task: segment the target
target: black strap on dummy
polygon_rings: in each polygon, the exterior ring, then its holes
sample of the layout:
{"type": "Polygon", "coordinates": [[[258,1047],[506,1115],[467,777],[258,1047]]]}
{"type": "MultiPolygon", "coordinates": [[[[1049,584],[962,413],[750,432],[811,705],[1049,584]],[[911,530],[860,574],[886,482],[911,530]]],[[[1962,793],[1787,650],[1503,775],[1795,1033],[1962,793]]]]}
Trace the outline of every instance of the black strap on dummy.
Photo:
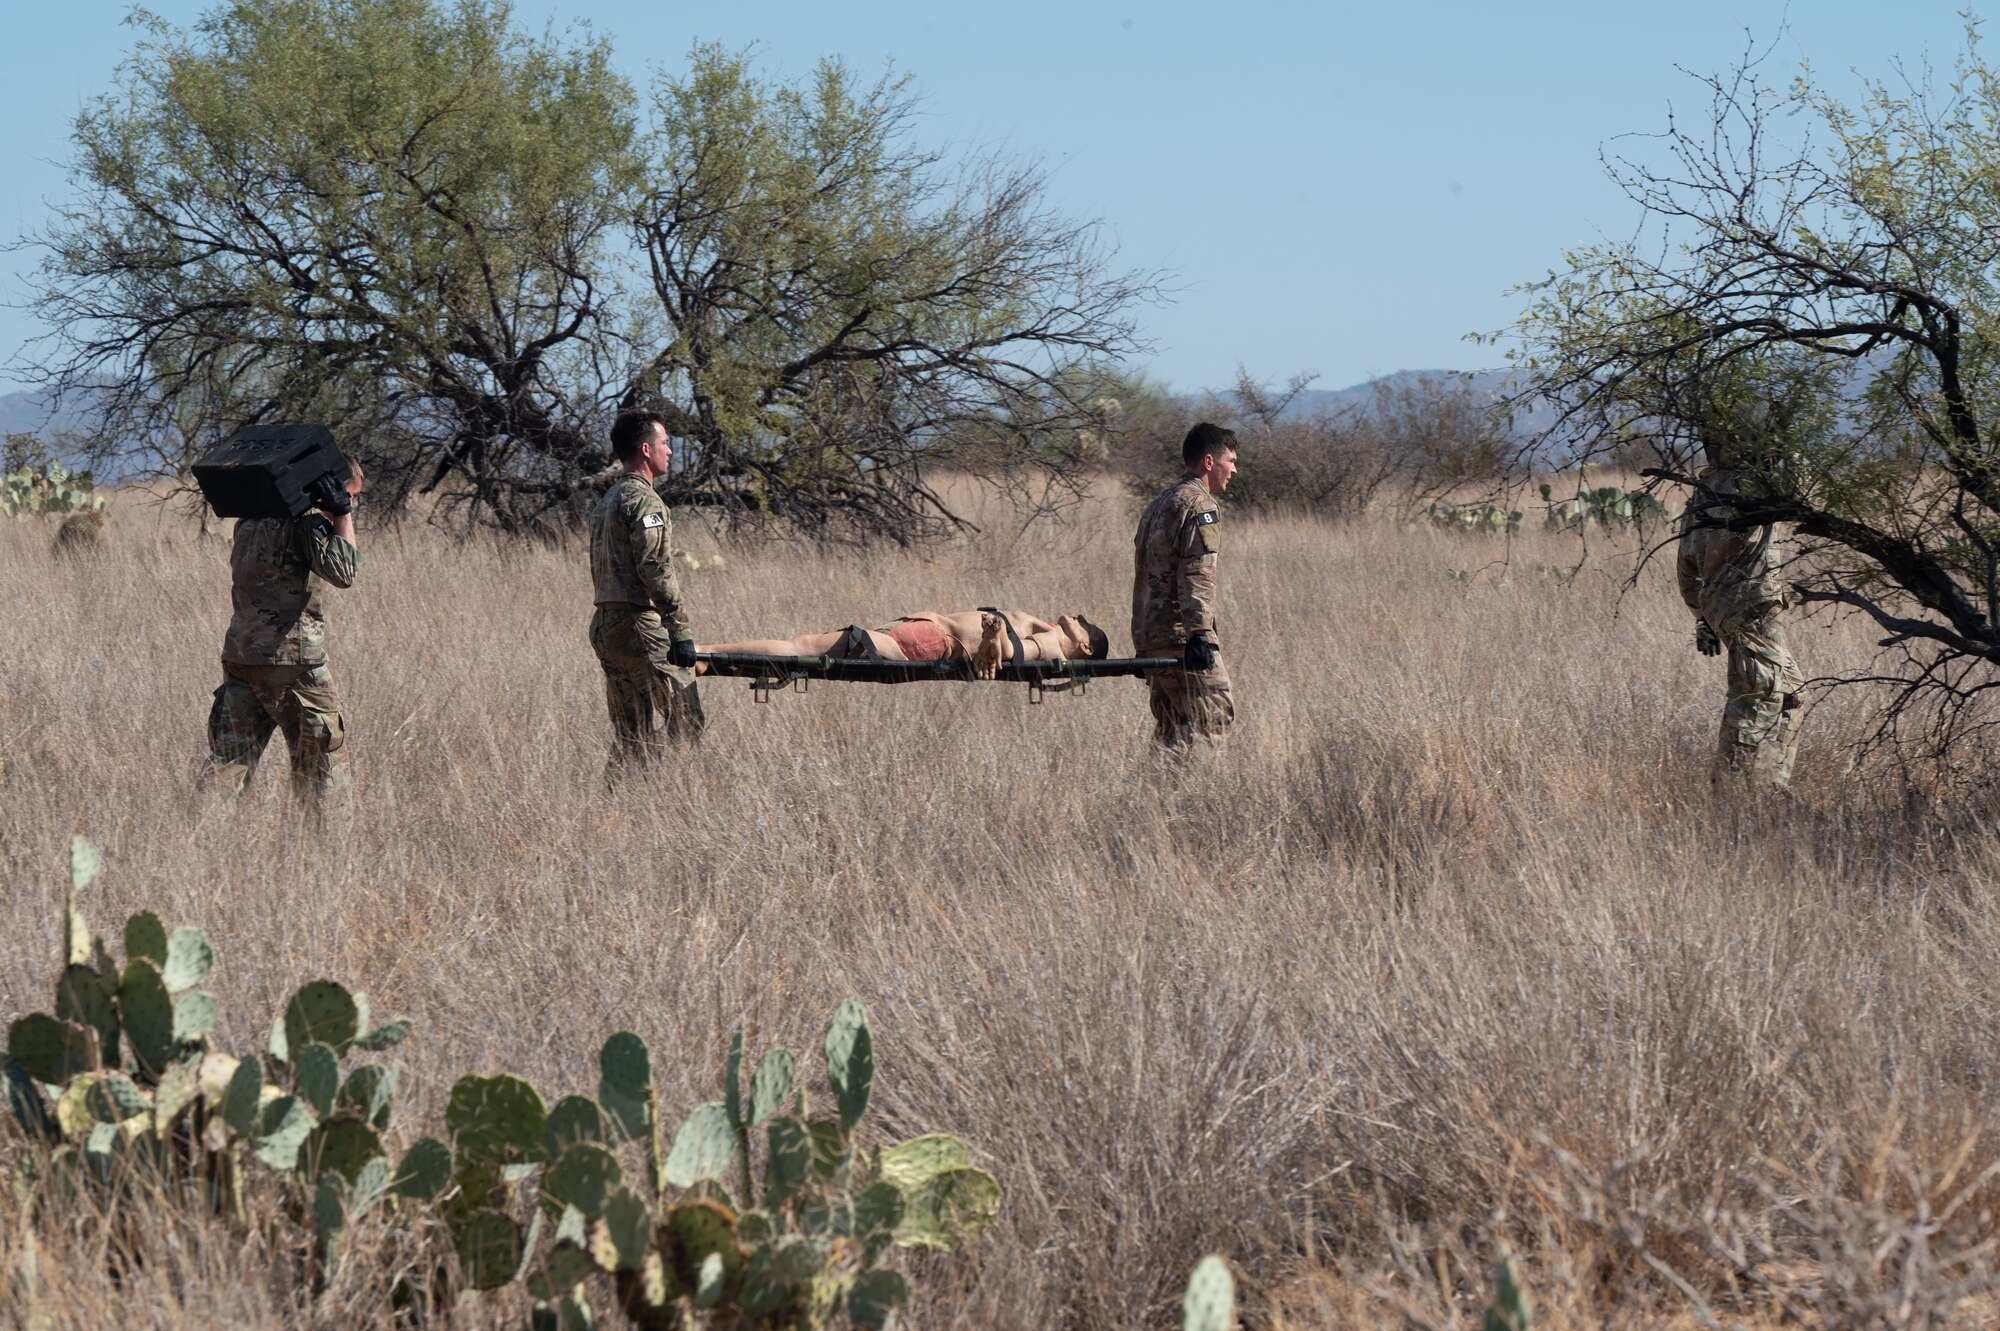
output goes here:
{"type": "Polygon", "coordinates": [[[880,660],[884,659],[876,648],[868,631],[857,625],[850,625],[846,631],[839,648],[839,656],[844,659],[861,660],[880,660]]]}

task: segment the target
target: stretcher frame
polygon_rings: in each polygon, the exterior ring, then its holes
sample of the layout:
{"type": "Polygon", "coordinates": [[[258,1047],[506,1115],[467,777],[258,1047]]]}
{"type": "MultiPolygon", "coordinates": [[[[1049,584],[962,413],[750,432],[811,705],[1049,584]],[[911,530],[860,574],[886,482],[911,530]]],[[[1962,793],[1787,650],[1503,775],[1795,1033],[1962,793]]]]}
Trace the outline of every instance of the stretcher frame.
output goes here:
{"type": "Polygon", "coordinates": [[[804,693],[812,680],[894,684],[926,681],[1027,683],[1030,704],[1041,704],[1045,690],[1060,689],[1083,695],[1092,679],[1141,676],[1157,670],[1180,668],[1183,662],[1172,657],[1042,660],[1002,663],[990,682],[974,675],[971,662],[960,660],[903,661],[815,656],[783,656],[742,653],[699,652],[696,659],[714,676],[747,678],[757,702],[768,702],[771,693],[787,688],[804,693]]]}

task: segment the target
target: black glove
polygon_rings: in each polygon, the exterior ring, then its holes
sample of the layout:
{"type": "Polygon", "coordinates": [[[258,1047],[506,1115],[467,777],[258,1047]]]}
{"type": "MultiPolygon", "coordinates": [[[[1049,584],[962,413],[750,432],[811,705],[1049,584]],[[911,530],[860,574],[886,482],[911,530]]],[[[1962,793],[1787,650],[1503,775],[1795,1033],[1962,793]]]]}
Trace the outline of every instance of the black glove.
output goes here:
{"type": "Polygon", "coordinates": [[[1187,670],[1195,672],[1205,672],[1213,670],[1217,666],[1218,656],[1215,644],[1205,637],[1197,636],[1189,639],[1186,645],[1183,664],[1187,670]]]}
{"type": "Polygon", "coordinates": [[[344,485],[331,475],[321,477],[315,484],[313,490],[314,506],[336,516],[347,515],[353,511],[353,502],[344,485]]]}
{"type": "Polygon", "coordinates": [[[697,649],[693,640],[677,640],[672,643],[669,652],[669,660],[675,667],[690,668],[697,666],[697,649]]]}
{"type": "Polygon", "coordinates": [[[1698,619],[1695,631],[1695,645],[1700,653],[1707,656],[1719,655],[1722,651],[1722,644],[1718,636],[1705,619],[1698,619]]]}

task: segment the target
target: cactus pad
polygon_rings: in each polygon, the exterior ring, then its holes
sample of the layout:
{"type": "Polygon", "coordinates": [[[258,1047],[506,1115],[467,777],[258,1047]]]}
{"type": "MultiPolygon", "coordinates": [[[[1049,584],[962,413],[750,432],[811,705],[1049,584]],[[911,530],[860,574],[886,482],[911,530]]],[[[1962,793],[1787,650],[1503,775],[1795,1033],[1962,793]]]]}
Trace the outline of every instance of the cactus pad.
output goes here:
{"type": "Polygon", "coordinates": [[[465,1216],[456,1228],[454,1235],[461,1272],[468,1287],[477,1290],[494,1289],[512,1280],[521,1261],[522,1243],[519,1226],[508,1216],[496,1210],[476,1210],[465,1216]]]}
{"type": "Polygon", "coordinates": [[[415,1142],[404,1155],[391,1188],[398,1195],[415,1199],[427,1200],[436,1197],[453,1179],[453,1162],[450,1150],[442,1141],[432,1137],[424,1137],[415,1142]]]}
{"type": "Polygon", "coordinates": [[[117,1066],[119,1019],[114,1002],[114,983],[93,967],[85,965],[69,965],[63,972],[56,986],[55,1015],[61,1020],[79,1023],[95,1030],[99,1034],[105,1066],[117,1066]]]}
{"type": "Polygon", "coordinates": [[[161,973],[170,992],[179,993],[206,982],[213,970],[214,954],[212,946],[198,928],[182,927],[174,930],[167,940],[167,955],[161,973]]]}
{"type": "Polygon", "coordinates": [[[744,1055],[745,1033],[743,1025],[738,1024],[733,1031],[725,1062],[724,1087],[724,1105],[732,1126],[740,1129],[747,1125],[743,1112],[741,1073],[744,1055]]]}
{"type": "Polygon", "coordinates": [[[111,1071],[100,1074],[91,1083],[85,1100],[91,1116],[99,1123],[119,1123],[150,1111],[153,1103],[151,1097],[122,1072],[111,1071]]]}
{"type": "Polygon", "coordinates": [[[665,1163],[665,1174],[669,1183],[684,1188],[705,1180],[721,1177],[732,1162],[736,1149],[736,1138],[725,1105],[711,1102],[695,1109],[676,1133],[665,1163]]]}
{"type": "Polygon", "coordinates": [[[544,1145],[549,1159],[556,1159],[571,1146],[586,1142],[608,1144],[611,1140],[605,1117],[595,1101],[580,1095],[572,1095],[561,1100],[549,1110],[544,1133],[544,1145]]]}
{"type": "Polygon", "coordinates": [[[1526,1294],[1519,1282],[1512,1253],[1503,1245],[1494,1266],[1495,1294],[1482,1319],[1482,1331],[1531,1331],[1532,1318],[1526,1294]]]}
{"type": "Polygon", "coordinates": [[[700,1200],[679,1202],[668,1211],[666,1219],[673,1236],[674,1278],[680,1286],[691,1289],[701,1289],[703,1268],[712,1258],[717,1267],[716,1278],[724,1294],[735,1289],[740,1279],[745,1258],[735,1233],[735,1217],[728,1209],[713,1201],[700,1200]]]}
{"type": "Polygon", "coordinates": [[[785,1101],[792,1093],[796,1080],[796,1058],[789,1050],[772,1049],[760,1060],[752,1077],[750,1122],[753,1126],[761,1124],[782,1109],[785,1101]]]}
{"type": "Polygon", "coordinates": [[[300,1150],[315,1126],[315,1121],[308,1107],[295,1096],[283,1096],[263,1106],[258,1115],[258,1131],[254,1140],[255,1153],[260,1160],[274,1169],[291,1170],[297,1166],[300,1150]]]}
{"type": "Polygon", "coordinates": [[[255,1056],[247,1056],[238,1063],[222,1096],[220,1110],[221,1117],[228,1126],[243,1136],[254,1137],[258,1132],[264,1082],[262,1062],[255,1056]]]}
{"type": "Polygon", "coordinates": [[[853,1232],[863,1243],[865,1262],[874,1265],[893,1242],[905,1210],[904,1198],[901,1190],[893,1183],[883,1180],[872,1184],[853,1198],[853,1232]]]}
{"type": "Polygon", "coordinates": [[[602,1208],[602,1216],[591,1226],[591,1253],[598,1266],[606,1270],[632,1272],[640,1269],[650,1248],[653,1236],[653,1221],[646,1203],[629,1188],[619,1187],[607,1197],[602,1208]]]}
{"type": "Polygon", "coordinates": [[[200,1096],[199,1066],[191,1060],[174,1063],[164,1074],[154,1092],[154,1114],[156,1130],[163,1140],[170,1134],[176,1121],[182,1112],[200,1096]]]}
{"type": "Polygon", "coordinates": [[[530,1084],[512,1075],[502,1074],[490,1077],[466,1076],[454,1085],[446,1110],[446,1125],[460,1154],[469,1159],[511,1164],[547,1159],[543,1141],[547,1115],[540,1096],[530,1084]]]}
{"type": "Polygon", "coordinates": [[[623,1173],[617,1157],[602,1145],[587,1142],[571,1146],[542,1173],[541,1186],[545,1199],[554,1206],[573,1206],[586,1221],[598,1218],[611,1194],[623,1186],[623,1173]]]}
{"type": "Polygon", "coordinates": [[[679,1308],[670,1303],[676,1291],[669,1274],[669,1269],[659,1251],[652,1250],[645,1253],[641,1263],[635,1271],[621,1271],[616,1278],[621,1309],[640,1331],[679,1331],[683,1324],[679,1308]]]}
{"type": "Polygon", "coordinates": [[[813,1140],[815,1174],[824,1181],[832,1182],[838,1178],[849,1162],[848,1140],[838,1122],[817,1120],[807,1124],[813,1140]]]}
{"type": "Polygon", "coordinates": [[[314,981],[300,988],[287,1006],[283,1019],[283,1033],[288,1059],[295,1058],[307,1045],[316,1042],[328,1045],[337,1053],[344,1053],[359,1031],[360,1014],[352,997],[344,987],[328,981],[314,981]]]}
{"type": "Polygon", "coordinates": [[[296,1083],[299,1094],[312,1108],[317,1116],[324,1118],[332,1113],[340,1082],[338,1056],[331,1047],[322,1043],[311,1043],[301,1048],[295,1045],[296,1053],[294,1064],[296,1083]]]}
{"type": "Polygon", "coordinates": [[[599,1102],[624,1140],[644,1140],[651,1130],[652,1071],[650,1053],[642,1038],[630,1032],[619,1032],[607,1040],[600,1054],[599,1102]]]}
{"type": "Polygon", "coordinates": [[[87,838],[76,834],[71,840],[70,851],[70,884],[72,892],[79,892],[90,886],[102,869],[102,857],[95,845],[87,838]]]}
{"type": "Polygon", "coordinates": [[[826,1257],[822,1244],[794,1234],[757,1247],[750,1255],[745,1267],[739,1301],[744,1310],[753,1314],[768,1314],[804,1298],[814,1277],[826,1257]]]}
{"type": "Polygon", "coordinates": [[[962,1142],[939,1133],[910,1141],[882,1154],[882,1176],[902,1190],[906,1210],[895,1234],[900,1245],[950,1250],[984,1232],[998,1213],[999,1187],[992,1175],[968,1165],[969,1153],[962,1142]]]}
{"type": "Polygon", "coordinates": [[[8,1056],[30,1076],[50,1086],[59,1086],[76,1076],[101,1066],[101,1040],[93,1029],[77,1023],[59,1021],[43,1013],[35,1013],[12,1022],[8,1035],[8,1056]]]}
{"type": "Polygon", "coordinates": [[[52,1143],[57,1134],[52,1112],[36,1081],[10,1057],[0,1061],[0,1079],[4,1079],[9,1112],[32,1141],[52,1143]]]}
{"type": "Polygon", "coordinates": [[[802,1190],[812,1178],[813,1147],[810,1132],[806,1124],[794,1117],[782,1116],[770,1121],[767,1131],[766,1205],[775,1209],[802,1190]]]}
{"type": "Polygon", "coordinates": [[[143,958],[163,967],[167,962],[168,948],[167,932],[158,917],[150,912],[140,912],[129,918],[122,933],[127,962],[143,958]]]}
{"type": "Polygon", "coordinates": [[[587,1251],[573,1244],[560,1242],[550,1250],[541,1267],[527,1282],[528,1293],[542,1303],[554,1303],[564,1298],[570,1290],[595,1273],[596,1263],[587,1251]]]}
{"type": "Polygon", "coordinates": [[[164,1069],[178,1052],[173,1033],[174,1017],[172,999],[159,969],[149,961],[141,959],[129,963],[119,986],[119,1007],[125,1033],[134,1054],[143,1067],[156,1072],[164,1069]]]}
{"type": "Polygon", "coordinates": [[[357,1181],[364,1166],[387,1155],[377,1132],[366,1124],[353,1119],[342,1118],[321,1123],[312,1133],[305,1145],[304,1164],[309,1177],[320,1177],[331,1173],[351,1184],[357,1181]]]}
{"type": "Polygon", "coordinates": [[[1236,1324],[1234,1279],[1228,1265],[1221,1257],[1211,1254],[1200,1261],[1191,1274],[1183,1301],[1183,1331],[1234,1331],[1236,1324]]]}
{"type": "Polygon", "coordinates": [[[909,1284],[898,1271],[874,1268],[857,1274],[847,1296],[846,1306],[852,1327],[880,1331],[889,1326],[893,1317],[909,1300],[909,1284]]]}
{"type": "Polygon", "coordinates": [[[380,1026],[367,1029],[352,1042],[353,1048],[369,1052],[383,1052],[403,1042],[411,1034],[412,1022],[408,1017],[398,1017],[380,1026]]]}
{"type": "Polygon", "coordinates": [[[173,1005],[172,1031],[175,1042],[182,1046],[192,1045],[204,1040],[214,1032],[219,1020],[218,1006],[211,994],[201,991],[182,994],[173,1005]]]}
{"type": "Polygon", "coordinates": [[[848,998],[837,1008],[826,1035],[825,1046],[829,1081],[834,1091],[843,1128],[851,1132],[865,1112],[870,1098],[874,1068],[871,1033],[867,1022],[865,1009],[858,999],[848,998]]]}
{"type": "Polygon", "coordinates": [[[337,1097],[336,1106],[340,1111],[352,1114],[380,1129],[387,1127],[399,1073],[397,1068],[378,1064],[363,1064],[348,1074],[337,1097]]]}

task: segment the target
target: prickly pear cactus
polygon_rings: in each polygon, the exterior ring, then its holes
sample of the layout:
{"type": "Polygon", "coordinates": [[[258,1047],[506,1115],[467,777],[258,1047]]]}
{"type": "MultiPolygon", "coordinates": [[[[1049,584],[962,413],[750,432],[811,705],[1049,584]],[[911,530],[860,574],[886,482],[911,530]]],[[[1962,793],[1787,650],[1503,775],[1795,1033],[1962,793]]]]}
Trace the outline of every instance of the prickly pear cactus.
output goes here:
{"type": "Polygon", "coordinates": [[[737,1138],[726,1107],[723,1103],[708,1103],[696,1109],[677,1132],[665,1163],[665,1176],[668,1183],[683,1188],[723,1176],[734,1159],[737,1147],[737,1138]]]}
{"type": "Polygon", "coordinates": [[[1183,1331],[1234,1331],[1236,1323],[1234,1278],[1225,1260],[1216,1254],[1202,1258],[1191,1274],[1183,1300],[1183,1331]]]}
{"type": "Polygon", "coordinates": [[[454,1085],[446,1110],[446,1123],[460,1158],[509,1165],[535,1162],[547,1158],[543,1139],[548,1114],[539,1095],[530,1084],[517,1077],[504,1074],[490,1077],[466,1076],[454,1085]]]}
{"type": "Polygon", "coordinates": [[[1503,1245],[1494,1266],[1495,1294],[1482,1319],[1482,1331],[1531,1331],[1531,1314],[1526,1294],[1519,1282],[1512,1253],[1503,1245]]]}

